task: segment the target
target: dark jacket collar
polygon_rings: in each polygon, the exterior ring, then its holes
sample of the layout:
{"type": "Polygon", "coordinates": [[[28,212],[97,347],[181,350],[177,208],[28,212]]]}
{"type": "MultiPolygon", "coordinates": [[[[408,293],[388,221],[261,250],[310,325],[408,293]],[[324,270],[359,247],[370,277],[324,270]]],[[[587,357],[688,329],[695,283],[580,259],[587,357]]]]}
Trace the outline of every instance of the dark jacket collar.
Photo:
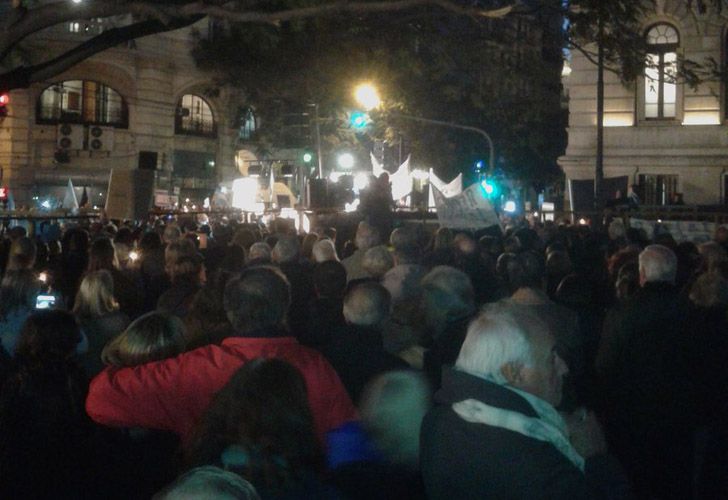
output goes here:
{"type": "Polygon", "coordinates": [[[530,417],[538,417],[537,413],[525,399],[513,391],[484,379],[453,368],[443,368],[442,387],[435,395],[435,404],[450,405],[468,399],[474,399],[489,405],[508,410],[518,412],[530,417]]]}

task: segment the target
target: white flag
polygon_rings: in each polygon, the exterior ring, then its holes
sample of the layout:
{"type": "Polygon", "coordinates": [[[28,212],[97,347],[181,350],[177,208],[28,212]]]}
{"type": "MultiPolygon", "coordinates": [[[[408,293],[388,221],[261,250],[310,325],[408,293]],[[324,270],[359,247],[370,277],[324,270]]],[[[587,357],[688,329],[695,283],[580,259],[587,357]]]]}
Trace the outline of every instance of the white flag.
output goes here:
{"type": "Polygon", "coordinates": [[[68,209],[78,209],[79,207],[78,201],[75,192],[74,187],[70,178],[69,178],[63,202],[63,208],[68,209]]]}
{"type": "Polygon", "coordinates": [[[409,166],[410,158],[409,155],[406,159],[394,174],[391,174],[390,178],[392,185],[392,196],[393,200],[399,200],[405,197],[411,193],[413,186],[413,181],[409,166]]]}
{"type": "Polygon", "coordinates": [[[461,172],[454,180],[447,184],[443,181],[434,173],[433,169],[430,169],[429,175],[430,187],[429,192],[428,207],[433,209],[436,205],[435,204],[433,186],[439,190],[444,196],[448,198],[456,195],[462,193],[462,181],[463,177],[461,172]]]}
{"type": "Polygon", "coordinates": [[[383,167],[376,158],[373,153],[370,152],[370,156],[372,165],[372,174],[376,177],[378,178],[381,174],[385,172],[384,168],[383,167]]]}

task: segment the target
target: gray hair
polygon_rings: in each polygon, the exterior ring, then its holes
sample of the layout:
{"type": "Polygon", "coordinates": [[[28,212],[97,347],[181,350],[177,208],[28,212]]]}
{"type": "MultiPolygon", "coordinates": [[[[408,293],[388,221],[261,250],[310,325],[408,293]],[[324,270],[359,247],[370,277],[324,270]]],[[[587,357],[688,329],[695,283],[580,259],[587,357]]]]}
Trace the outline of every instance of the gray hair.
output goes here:
{"type": "Polygon", "coordinates": [[[464,272],[449,266],[437,266],[421,279],[421,284],[424,294],[432,296],[435,302],[440,305],[439,309],[452,316],[460,316],[472,313],[475,309],[474,300],[474,290],[470,279],[464,272]]]}
{"type": "Polygon", "coordinates": [[[248,256],[249,260],[257,259],[266,260],[270,261],[271,257],[271,248],[267,243],[263,242],[256,242],[250,247],[248,256]]]}
{"type": "Polygon", "coordinates": [[[388,290],[380,284],[375,282],[365,282],[353,287],[347,294],[344,299],[343,308],[343,315],[347,322],[354,325],[365,326],[379,326],[388,318],[391,308],[391,296],[388,290]]]}
{"type": "Polygon", "coordinates": [[[300,251],[300,244],[297,237],[293,236],[281,236],[275,245],[272,252],[272,258],[274,262],[281,263],[293,262],[299,257],[300,251]]]}
{"type": "Polygon", "coordinates": [[[639,255],[639,269],[641,274],[643,274],[646,282],[665,282],[674,283],[677,271],[677,258],[673,251],[662,245],[648,245],[639,255]]]}
{"type": "Polygon", "coordinates": [[[529,335],[529,328],[546,329],[546,326],[531,313],[505,301],[487,305],[468,327],[467,335],[455,364],[456,368],[477,376],[489,376],[499,383],[507,383],[501,370],[505,365],[512,364],[527,366],[532,363],[532,353],[529,335]]]}
{"type": "Polygon", "coordinates": [[[312,255],[316,263],[320,263],[331,260],[339,261],[335,247],[333,242],[329,239],[323,239],[315,243],[312,250],[312,255]]]}
{"type": "Polygon", "coordinates": [[[375,278],[380,278],[394,266],[394,259],[390,251],[384,245],[378,245],[367,250],[362,261],[362,268],[375,278]]]}
{"type": "Polygon", "coordinates": [[[155,500],[188,500],[195,499],[204,500],[208,499],[229,500],[261,500],[253,485],[236,473],[228,471],[212,466],[204,466],[192,469],[179,477],[170,485],[154,497],[155,500]]]}
{"type": "Polygon", "coordinates": [[[419,437],[422,420],[430,405],[430,390],[427,383],[421,374],[411,371],[390,371],[376,378],[367,386],[361,399],[360,410],[363,426],[367,429],[378,449],[391,463],[402,464],[411,467],[417,467],[419,455],[419,437]]]}
{"type": "Polygon", "coordinates": [[[363,250],[367,250],[379,244],[380,242],[380,236],[378,231],[375,227],[364,221],[361,221],[358,226],[355,238],[355,243],[357,248],[363,250]]]}

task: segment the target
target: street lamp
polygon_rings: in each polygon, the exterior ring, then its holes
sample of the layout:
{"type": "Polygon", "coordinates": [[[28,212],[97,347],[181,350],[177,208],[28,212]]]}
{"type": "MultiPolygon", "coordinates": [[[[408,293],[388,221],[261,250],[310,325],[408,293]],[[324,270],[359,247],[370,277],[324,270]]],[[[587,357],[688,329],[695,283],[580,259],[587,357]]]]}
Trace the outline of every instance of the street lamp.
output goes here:
{"type": "Polygon", "coordinates": [[[362,83],[355,88],[354,92],[354,96],[357,102],[363,107],[365,111],[370,111],[380,106],[381,102],[381,99],[375,86],[370,83],[362,83]]]}
{"type": "Polygon", "coordinates": [[[353,168],[354,164],[354,156],[350,153],[343,153],[338,156],[337,162],[339,166],[343,169],[349,170],[353,168]]]}

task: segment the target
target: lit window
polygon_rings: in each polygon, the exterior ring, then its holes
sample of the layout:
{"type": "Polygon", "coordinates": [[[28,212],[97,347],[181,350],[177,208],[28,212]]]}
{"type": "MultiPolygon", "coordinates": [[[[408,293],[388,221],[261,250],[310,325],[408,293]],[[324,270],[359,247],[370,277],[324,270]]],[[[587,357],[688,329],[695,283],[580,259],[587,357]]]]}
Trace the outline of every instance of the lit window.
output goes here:
{"type": "Polygon", "coordinates": [[[50,124],[61,123],[76,123],[102,125],[109,125],[124,128],[128,127],[128,110],[127,105],[122,96],[110,87],[94,81],[70,80],[55,84],[45,89],[41,94],[38,101],[36,111],[37,122],[50,124]]]}
{"type": "Polygon", "coordinates": [[[70,22],[69,25],[69,32],[74,33],[79,33],[81,30],[81,26],[79,22],[70,22]]]}
{"type": "Polygon", "coordinates": [[[195,135],[213,137],[216,135],[216,128],[214,119],[211,108],[205,100],[198,96],[190,94],[186,94],[179,100],[176,112],[176,116],[175,133],[182,134],[195,135]]]}
{"type": "Polygon", "coordinates": [[[672,118],[676,117],[677,99],[677,55],[676,51],[679,45],[679,36],[675,28],[667,24],[658,24],[648,30],[646,37],[648,48],[645,70],[645,118],[652,119],[672,118]]]}
{"type": "Polygon", "coordinates": [[[253,111],[250,107],[246,107],[239,109],[238,120],[239,129],[238,136],[240,140],[250,140],[255,132],[257,127],[256,117],[253,111]]]}

